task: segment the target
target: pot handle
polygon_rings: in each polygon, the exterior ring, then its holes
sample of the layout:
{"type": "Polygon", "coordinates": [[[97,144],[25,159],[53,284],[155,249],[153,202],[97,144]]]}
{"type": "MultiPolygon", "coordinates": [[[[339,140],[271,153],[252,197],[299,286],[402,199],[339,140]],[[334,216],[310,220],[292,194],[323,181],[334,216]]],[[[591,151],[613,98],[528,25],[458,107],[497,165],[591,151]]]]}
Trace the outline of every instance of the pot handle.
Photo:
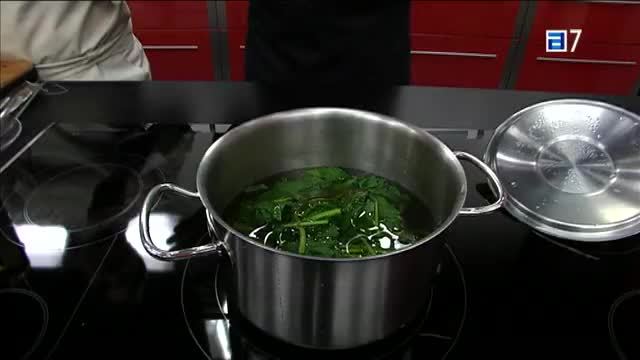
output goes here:
{"type": "Polygon", "coordinates": [[[188,259],[188,258],[212,254],[222,255],[224,252],[224,248],[221,242],[214,242],[204,245],[186,249],[168,251],[160,249],[154,244],[151,238],[149,221],[151,209],[163,193],[170,191],[182,196],[200,199],[198,192],[191,192],[169,183],[164,183],[154,186],[148,193],[143,203],[139,220],[141,240],[146,251],[155,258],[162,260],[173,261],[188,259]]]}
{"type": "Polygon", "coordinates": [[[466,215],[478,215],[488,213],[496,210],[500,208],[504,200],[504,192],[501,184],[495,172],[485,163],[476,157],[466,152],[456,151],[454,153],[457,158],[461,160],[467,160],[484,172],[491,181],[494,189],[496,190],[497,195],[497,199],[495,202],[485,206],[477,207],[465,207],[461,208],[459,214],[466,215]]]}

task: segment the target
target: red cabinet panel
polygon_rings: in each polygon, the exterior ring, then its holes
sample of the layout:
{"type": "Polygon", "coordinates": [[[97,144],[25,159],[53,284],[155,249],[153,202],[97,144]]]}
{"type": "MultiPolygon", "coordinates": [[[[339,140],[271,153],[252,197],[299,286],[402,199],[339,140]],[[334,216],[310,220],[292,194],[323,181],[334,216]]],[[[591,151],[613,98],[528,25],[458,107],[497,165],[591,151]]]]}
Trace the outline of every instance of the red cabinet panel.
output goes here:
{"type": "Polygon", "coordinates": [[[546,53],[544,47],[544,40],[534,41],[532,38],[527,47],[523,63],[520,69],[516,85],[517,89],[571,92],[630,95],[640,76],[640,46],[580,43],[575,53],[546,53]]]}
{"type": "Polygon", "coordinates": [[[227,27],[231,29],[248,29],[248,15],[249,1],[242,1],[226,1],[225,5],[226,15],[227,27]]]}
{"type": "Polygon", "coordinates": [[[538,1],[536,7],[536,13],[531,33],[531,39],[535,41],[541,41],[545,39],[545,29],[583,29],[578,47],[583,43],[635,44],[640,44],[640,3],[608,2],[544,1],[538,1]]]}
{"type": "Polygon", "coordinates": [[[411,33],[454,35],[464,35],[488,37],[513,37],[514,33],[516,16],[520,5],[520,1],[411,1],[411,33]]]}
{"type": "Polygon", "coordinates": [[[132,21],[134,29],[188,29],[205,28],[209,27],[207,4],[205,1],[139,1],[127,1],[132,15],[132,21]]]}
{"type": "Polygon", "coordinates": [[[214,73],[211,43],[209,30],[177,30],[136,30],[136,35],[142,43],[151,66],[153,80],[214,80],[214,73]]]}
{"type": "Polygon", "coordinates": [[[230,80],[239,81],[245,80],[245,50],[246,30],[230,30],[228,33],[229,55],[230,69],[230,80]]]}
{"type": "Polygon", "coordinates": [[[412,35],[411,77],[412,84],[419,85],[448,86],[495,88],[499,85],[504,68],[507,55],[511,40],[505,39],[474,38],[450,36],[424,35],[412,35]]]}

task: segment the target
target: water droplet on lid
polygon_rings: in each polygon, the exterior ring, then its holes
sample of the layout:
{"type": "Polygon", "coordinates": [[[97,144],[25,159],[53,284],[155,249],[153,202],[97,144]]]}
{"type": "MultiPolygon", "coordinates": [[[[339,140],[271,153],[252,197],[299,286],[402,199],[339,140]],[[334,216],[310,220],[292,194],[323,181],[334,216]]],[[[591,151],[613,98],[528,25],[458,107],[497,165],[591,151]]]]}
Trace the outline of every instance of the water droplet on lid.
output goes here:
{"type": "Polygon", "coordinates": [[[600,139],[601,138],[601,134],[597,134],[597,139],[600,139]]]}
{"type": "Polygon", "coordinates": [[[512,187],[517,188],[518,185],[516,181],[512,181],[510,184],[512,187]]]}

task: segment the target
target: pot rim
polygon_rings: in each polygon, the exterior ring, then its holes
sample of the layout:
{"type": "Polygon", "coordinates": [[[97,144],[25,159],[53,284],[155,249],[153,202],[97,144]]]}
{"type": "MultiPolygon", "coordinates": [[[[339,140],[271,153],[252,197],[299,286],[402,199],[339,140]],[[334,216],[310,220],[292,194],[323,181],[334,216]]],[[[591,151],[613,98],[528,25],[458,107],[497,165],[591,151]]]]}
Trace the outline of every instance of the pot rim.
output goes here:
{"type": "Polygon", "coordinates": [[[203,156],[198,167],[196,179],[196,186],[200,200],[205,206],[208,216],[207,222],[212,220],[224,227],[227,232],[232,234],[244,241],[279,255],[295,257],[304,260],[310,260],[328,262],[356,262],[373,260],[402,254],[426,243],[437,236],[450,226],[457,217],[466,200],[467,190],[466,176],[460,162],[452,150],[440,140],[426,131],[413,125],[401,122],[388,116],[367,111],[335,107],[315,107],[282,111],[262,116],[243,123],[222,136],[209,147],[203,156]],[[207,158],[211,157],[233,137],[250,131],[254,123],[261,122],[301,121],[306,117],[315,113],[326,115],[327,112],[333,113],[355,115],[366,118],[370,121],[383,122],[394,127],[401,127],[411,132],[424,137],[435,143],[448,161],[453,163],[455,173],[462,181],[462,187],[455,200],[454,209],[441,224],[436,227],[428,236],[422,238],[410,245],[384,254],[354,258],[337,258],[306,255],[276,249],[265,245],[236,230],[225,221],[214,208],[213,204],[202,196],[203,182],[203,176],[202,166],[207,158]]]}

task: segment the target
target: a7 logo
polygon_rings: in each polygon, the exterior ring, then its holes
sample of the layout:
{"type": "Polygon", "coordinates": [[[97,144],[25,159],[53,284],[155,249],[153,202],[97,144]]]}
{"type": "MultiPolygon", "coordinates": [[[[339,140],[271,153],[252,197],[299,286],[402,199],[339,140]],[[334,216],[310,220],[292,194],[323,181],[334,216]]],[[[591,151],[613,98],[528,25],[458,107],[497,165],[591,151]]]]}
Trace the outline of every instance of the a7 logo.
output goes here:
{"type": "MultiPolygon", "coordinates": [[[[567,29],[561,30],[546,30],[546,52],[567,52],[567,29]]],[[[576,35],[573,42],[571,47],[570,52],[575,52],[576,48],[582,32],[582,29],[569,29],[568,32],[576,35]]]]}

